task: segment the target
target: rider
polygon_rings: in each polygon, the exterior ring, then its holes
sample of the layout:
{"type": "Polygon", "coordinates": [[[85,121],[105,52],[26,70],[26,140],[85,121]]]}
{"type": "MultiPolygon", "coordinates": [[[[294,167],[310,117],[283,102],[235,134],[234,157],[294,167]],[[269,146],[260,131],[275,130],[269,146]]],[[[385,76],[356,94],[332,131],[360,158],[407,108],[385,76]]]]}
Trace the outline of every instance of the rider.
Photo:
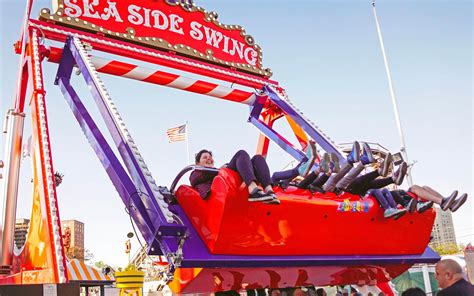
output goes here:
{"type": "MultiPolygon", "coordinates": [[[[262,155],[256,155],[251,158],[247,152],[243,150],[239,150],[232,158],[228,164],[223,166],[234,171],[238,172],[248,189],[249,194],[248,201],[255,202],[259,201],[269,203],[276,204],[280,203],[273,190],[268,166],[262,155]],[[257,184],[257,181],[263,187],[263,191],[257,184]]],[[[191,185],[200,193],[201,197],[206,198],[209,196],[213,179],[217,175],[218,171],[194,170],[190,176],[191,185]]],[[[204,149],[196,153],[195,160],[196,165],[214,169],[214,159],[211,151],[204,149]]]]}

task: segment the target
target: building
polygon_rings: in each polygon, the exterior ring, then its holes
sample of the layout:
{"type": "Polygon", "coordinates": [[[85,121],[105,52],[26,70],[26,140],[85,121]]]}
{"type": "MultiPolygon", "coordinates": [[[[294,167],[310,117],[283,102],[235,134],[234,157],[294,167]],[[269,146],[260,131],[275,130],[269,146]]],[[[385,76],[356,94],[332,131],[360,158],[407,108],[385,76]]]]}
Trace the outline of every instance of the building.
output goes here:
{"type": "Polygon", "coordinates": [[[466,270],[468,277],[469,281],[472,283],[474,283],[474,248],[471,243],[469,243],[464,250],[464,256],[466,263],[466,270]]]}
{"type": "Polygon", "coordinates": [[[443,211],[437,206],[435,206],[436,212],[436,217],[435,222],[433,226],[432,233],[432,239],[430,243],[430,247],[436,248],[440,246],[457,246],[454,227],[451,212],[449,211],[443,211]]]}
{"type": "Polygon", "coordinates": [[[84,223],[76,220],[61,220],[61,225],[63,237],[63,241],[67,255],[67,257],[71,259],[75,259],[84,260],[84,223]]]}
{"type": "Polygon", "coordinates": [[[15,225],[14,236],[14,240],[16,245],[19,249],[24,245],[26,240],[26,236],[28,232],[29,224],[30,220],[28,219],[17,219],[15,225]]]}

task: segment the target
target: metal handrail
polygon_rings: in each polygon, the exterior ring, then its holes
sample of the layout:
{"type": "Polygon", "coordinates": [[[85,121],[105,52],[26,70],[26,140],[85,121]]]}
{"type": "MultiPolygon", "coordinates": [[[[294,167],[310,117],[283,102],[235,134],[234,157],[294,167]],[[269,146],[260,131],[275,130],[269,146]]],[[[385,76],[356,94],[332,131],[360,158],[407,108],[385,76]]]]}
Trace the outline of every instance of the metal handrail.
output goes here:
{"type": "Polygon", "coordinates": [[[173,181],[170,188],[170,192],[173,194],[174,194],[175,186],[176,188],[177,184],[183,175],[185,175],[187,172],[197,170],[201,171],[205,171],[218,172],[219,170],[220,169],[194,165],[190,165],[188,166],[187,166],[180,171],[173,181]]]}

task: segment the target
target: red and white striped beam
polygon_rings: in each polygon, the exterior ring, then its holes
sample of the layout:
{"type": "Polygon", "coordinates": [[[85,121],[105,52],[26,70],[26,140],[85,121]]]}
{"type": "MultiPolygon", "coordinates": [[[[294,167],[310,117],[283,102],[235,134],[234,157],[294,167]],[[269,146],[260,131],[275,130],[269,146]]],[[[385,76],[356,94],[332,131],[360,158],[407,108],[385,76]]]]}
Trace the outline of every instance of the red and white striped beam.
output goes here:
{"type": "MultiPolygon", "coordinates": [[[[98,72],[127,78],[136,80],[165,86],[218,98],[235,102],[252,105],[257,97],[254,93],[228,87],[217,84],[191,78],[157,70],[154,70],[123,62],[101,58],[95,56],[91,56],[91,61],[98,72]]],[[[62,48],[51,47],[44,52],[50,62],[59,63],[62,53],[62,48]]]]}

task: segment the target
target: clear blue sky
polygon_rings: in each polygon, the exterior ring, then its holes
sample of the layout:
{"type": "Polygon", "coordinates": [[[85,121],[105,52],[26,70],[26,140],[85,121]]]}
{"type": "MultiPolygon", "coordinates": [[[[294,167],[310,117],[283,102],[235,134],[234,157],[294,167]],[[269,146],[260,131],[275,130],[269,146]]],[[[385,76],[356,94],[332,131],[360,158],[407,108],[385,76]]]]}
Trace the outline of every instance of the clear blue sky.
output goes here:
{"type": "MultiPolygon", "coordinates": [[[[333,1],[215,1],[195,0],[196,4],[210,10],[218,11],[221,23],[242,25],[262,48],[264,65],[273,69],[275,79],[285,88],[296,105],[338,143],[358,141],[377,142],[396,153],[400,145],[372,11],[369,0],[333,1]]],[[[377,6],[399,105],[409,158],[417,161],[413,171],[415,184],[429,185],[446,195],[456,188],[471,195],[467,204],[453,215],[458,242],[474,241],[473,175],[472,74],[472,1],[412,1],[378,0],[377,6]]],[[[246,121],[248,110],[246,106],[115,77],[102,76],[144,158],[158,183],[169,186],[177,172],[187,164],[185,143],[167,144],[165,129],[190,121],[190,149],[192,153],[201,148],[214,150],[217,165],[226,162],[238,148],[255,151],[258,131],[246,121]]],[[[85,223],[85,244],[95,255],[94,260],[103,260],[111,264],[125,264],[124,241],[131,227],[122,202],[83,135],[53,80],[57,66],[44,63],[54,166],[65,175],[64,183],[57,190],[62,219],[76,219],[85,223]]],[[[11,106],[16,77],[18,58],[13,52],[12,43],[18,39],[24,7],[23,1],[0,0],[0,70],[0,106],[2,113],[11,106]]],[[[272,148],[269,162],[272,170],[279,170],[292,159],[277,148],[272,148]]],[[[17,217],[30,217],[31,193],[26,189],[21,190],[17,217]]],[[[81,77],[75,77],[74,81],[91,110],[95,109],[81,77]]],[[[26,161],[22,170],[23,188],[27,188],[32,168],[26,161]]],[[[38,15],[39,8],[50,7],[50,1],[37,1],[32,15],[38,15]]],[[[3,157],[3,143],[0,149],[3,157]]]]}

